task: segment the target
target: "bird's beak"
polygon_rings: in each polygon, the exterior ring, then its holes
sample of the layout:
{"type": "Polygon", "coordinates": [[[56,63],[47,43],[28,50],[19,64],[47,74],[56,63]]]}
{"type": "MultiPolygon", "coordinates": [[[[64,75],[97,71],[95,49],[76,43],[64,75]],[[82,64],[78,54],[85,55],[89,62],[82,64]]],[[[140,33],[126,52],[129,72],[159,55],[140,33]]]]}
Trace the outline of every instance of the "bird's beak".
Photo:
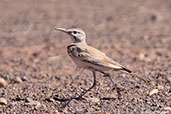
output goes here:
{"type": "Polygon", "coordinates": [[[67,30],[64,28],[53,28],[56,30],[61,31],[67,33],[67,30]]]}

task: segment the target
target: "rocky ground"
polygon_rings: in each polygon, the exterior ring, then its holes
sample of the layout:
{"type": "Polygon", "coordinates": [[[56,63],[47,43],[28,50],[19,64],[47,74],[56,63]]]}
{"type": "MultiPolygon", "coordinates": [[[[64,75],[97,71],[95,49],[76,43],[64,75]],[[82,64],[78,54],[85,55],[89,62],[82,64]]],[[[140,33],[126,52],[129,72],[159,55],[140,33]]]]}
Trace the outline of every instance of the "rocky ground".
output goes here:
{"type": "Polygon", "coordinates": [[[87,113],[102,113],[125,114],[169,114],[171,111],[171,14],[171,0],[165,0],[105,0],[101,1],[97,0],[42,0],[1,0],[0,3],[0,85],[0,113],[13,114],[39,114],[74,113],[78,114],[87,113]],[[112,58],[133,71],[138,75],[147,79],[149,84],[127,74],[119,72],[110,72],[112,78],[121,90],[121,99],[117,98],[116,91],[112,89],[112,85],[109,79],[98,73],[97,86],[84,96],[84,100],[72,100],[68,105],[64,105],[68,102],[59,101],[57,98],[66,98],[78,95],[83,91],[91,86],[93,77],[90,71],[86,71],[82,72],[75,70],[75,66],[71,61],[66,52],[66,47],[71,41],[67,35],[54,31],[54,27],[61,27],[68,28],[75,27],[82,28],[87,34],[87,41],[89,45],[93,46],[102,51],[112,58]]]}

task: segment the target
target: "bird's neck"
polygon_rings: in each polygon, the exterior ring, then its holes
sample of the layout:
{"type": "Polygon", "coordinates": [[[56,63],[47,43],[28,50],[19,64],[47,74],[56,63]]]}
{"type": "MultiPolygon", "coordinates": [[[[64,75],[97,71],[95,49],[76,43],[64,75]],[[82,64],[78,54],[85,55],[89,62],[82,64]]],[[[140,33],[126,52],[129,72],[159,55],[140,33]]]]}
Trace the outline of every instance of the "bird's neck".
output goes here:
{"type": "Polygon", "coordinates": [[[87,42],[84,40],[85,41],[77,42],[76,41],[71,44],[82,44],[87,45],[87,42]]]}

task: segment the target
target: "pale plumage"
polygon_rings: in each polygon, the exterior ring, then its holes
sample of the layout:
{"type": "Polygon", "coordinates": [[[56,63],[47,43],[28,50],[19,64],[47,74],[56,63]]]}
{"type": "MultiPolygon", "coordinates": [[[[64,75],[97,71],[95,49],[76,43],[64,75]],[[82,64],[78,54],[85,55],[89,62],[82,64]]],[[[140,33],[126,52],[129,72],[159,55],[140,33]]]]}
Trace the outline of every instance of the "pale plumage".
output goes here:
{"type": "MultiPolygon", "coordinates": [[[[84,92],[79,96],[77,97],[72,97],[71,99],[67,99],[65,100],[79,99],[89,91],[96,85],[96,74],[95,72],[97,71],[104,74],[105,75],[109,77],[113,84],[114,85],[119,97],[120,93],[119,94],[119,90],[113,82],[110,76],[106,73],[103,71],[113,70],[117,71],[118,70],[122,70],[128,72],[126,73],[131,73],[131,71],[127,69],[107,56],[106,55],[106,54],[93,47],[87,45],[86,40],[86,35],[83,30],[74,28],[75,29],[54,28],[56,29],[54,30],[58,30],[66,33],[70,35],[73,42],[72,44],[68,45],[67,50],[69,55],[78,67],[91,70],[93,73],[93,75],[94,79],[93,84],[89,89],[84,92]]],[[[136,76],[138,75],[132,75],[139,78],[144,80],[143,78],[136,76]]]]}
{"type": "Polygon", "coordinates": [[[57,30],[62,31],[70,35],[73,41],[74,42],[67,47],[68,53],[77,66],[83,68],[92,70],[94,69],[102,71],[111,70],[124,70],[129,73],[131,73],[131,71],[127,69],[118,63],[114,61],[110,58],[104,53],[98,50],[93,47],[87,45],[86,40],[86,35],[83,30],[74,28],[72,29],[56,28],[57,30]]]}
{"type": "Polygon", "coordinates": [[[124,67],[114,61],[110,58],[104,53],[92,47],[85,44],[72,44],[68,46],[68,53],[72,59],[79,67],[87,69],[91,69],[91,67],[95,68],[96,69],[104,71],[110,70],[114,69],[112,70],[122,70],[123,68],[124,67]]]}

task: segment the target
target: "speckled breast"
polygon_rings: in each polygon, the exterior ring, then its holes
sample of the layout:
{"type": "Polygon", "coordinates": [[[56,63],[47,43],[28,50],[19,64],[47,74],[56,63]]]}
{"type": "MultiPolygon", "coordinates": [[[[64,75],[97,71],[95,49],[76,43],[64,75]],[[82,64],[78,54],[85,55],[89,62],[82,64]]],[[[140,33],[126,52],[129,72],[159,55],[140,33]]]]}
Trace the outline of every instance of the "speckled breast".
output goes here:
{"type": "Polygon", "coordinates": [[[69,56],[78,58],[79,56],[80,51],[81,53],[81,49],[76,46],[77,45],[72,44],[67,47],[67,51],[69,55],[69,56]]]}

